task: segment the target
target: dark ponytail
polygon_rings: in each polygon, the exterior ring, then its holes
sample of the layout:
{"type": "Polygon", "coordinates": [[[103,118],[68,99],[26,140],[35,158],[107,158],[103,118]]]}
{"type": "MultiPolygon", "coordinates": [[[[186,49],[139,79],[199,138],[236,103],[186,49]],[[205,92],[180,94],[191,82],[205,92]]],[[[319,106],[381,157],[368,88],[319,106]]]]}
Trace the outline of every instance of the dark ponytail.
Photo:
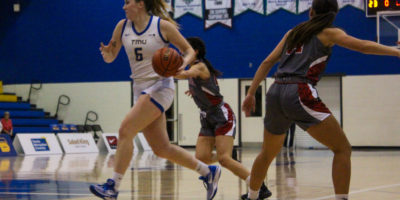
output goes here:
{"type": "Polygon", "coordinates": [[[213,67],[211,63],[205,58],[206,52],[206,48],[204,43],[200,38],[196,37],[188,37],[187,40],[195,51],[197,50],[198,51],[197,56],[196,58],[201,61],[204,62],[210,72],[211,73],[218,77],[222,75],[222,73],[213,67]]]}
{"type": "Polygon", "coordinates": [[[313,15],[311,19],[298,25],[294,28],[292,30],[289,34],[287,38],[287,49],[289,50],[293,49],[298,46],[308,42],[312,37],[320,32],[325,28],[332,26],[338,11],[338,4],[336,0],[314,0],[312,5],[313,15]]]}

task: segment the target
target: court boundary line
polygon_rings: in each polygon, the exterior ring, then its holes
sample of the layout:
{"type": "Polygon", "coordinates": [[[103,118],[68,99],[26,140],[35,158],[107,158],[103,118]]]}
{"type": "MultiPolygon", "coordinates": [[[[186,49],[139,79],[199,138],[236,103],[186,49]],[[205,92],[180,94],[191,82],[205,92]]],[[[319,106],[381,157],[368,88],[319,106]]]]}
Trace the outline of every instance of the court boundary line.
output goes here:
{"type": "MultiPolygon", "coordinates": [[[[352,191],[349,192],[349,194],[356,194],[370,191],[374,191],[376,190],[390,188],[395,187],[399,187],[400,185],[400,183],[396,183],[398,184],[384,185],[368,188],[352,191]]],[[[325,196],[309,199],[306,200],[322,200],[326,199],[333,198],[336,196],[334,195],[328,195],[330,196],[325,196]]]]}

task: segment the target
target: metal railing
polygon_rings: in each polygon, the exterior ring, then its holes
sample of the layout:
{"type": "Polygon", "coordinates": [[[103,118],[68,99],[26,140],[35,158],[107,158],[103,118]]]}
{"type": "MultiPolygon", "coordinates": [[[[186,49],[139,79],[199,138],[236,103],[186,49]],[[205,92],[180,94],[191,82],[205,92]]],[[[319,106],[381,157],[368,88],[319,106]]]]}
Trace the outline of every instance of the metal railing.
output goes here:
{"type": "Polygon", "coordinates": [[[70,103],[70,98],[66,95],[60,95],[58,99],[57,107],[56,112],[54,116],[56,118],[58,117],[58,113],[60,105],[69,105],[70,103]],[[63,102],[63,99],[65,99],[65,102],[63,102]]]}
{"type": "Polygon", "coordinates": [[[29,103],[30,103],[30,99],[32,92],[33,88],[35,90],[40,90],[42,87],[42,82],[38,81],[32,81],[30,87],[28,96],[27,101],[29,103]],[[38,84],[39,86],[37,87],[36,88],[34,84],[38,84]]]}
{"type": "Polygon", "coordinates": [[[98,119],[98,114],[96,112],[92,111],[88,111],[86,117],[85,121],[84,126],[86,126],[88,121],[93,122],[97,121],[98,119]],[[96,118],[92,119],[94,118],[90,118],[90,116],[94,116],[96,118]]]}

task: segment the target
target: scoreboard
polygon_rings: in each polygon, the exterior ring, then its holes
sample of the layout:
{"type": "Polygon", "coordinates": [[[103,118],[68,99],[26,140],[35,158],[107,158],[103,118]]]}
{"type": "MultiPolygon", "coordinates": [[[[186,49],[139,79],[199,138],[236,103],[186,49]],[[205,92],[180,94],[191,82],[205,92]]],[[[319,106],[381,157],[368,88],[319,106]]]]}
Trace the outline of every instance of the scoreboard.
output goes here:
{"type": "Polygon", "coordinates": [[[372,17],[376,16],[377,12],[382,11],[400,11],[400,0],[366,0],[366,13],[367,17],[372,17]]]}

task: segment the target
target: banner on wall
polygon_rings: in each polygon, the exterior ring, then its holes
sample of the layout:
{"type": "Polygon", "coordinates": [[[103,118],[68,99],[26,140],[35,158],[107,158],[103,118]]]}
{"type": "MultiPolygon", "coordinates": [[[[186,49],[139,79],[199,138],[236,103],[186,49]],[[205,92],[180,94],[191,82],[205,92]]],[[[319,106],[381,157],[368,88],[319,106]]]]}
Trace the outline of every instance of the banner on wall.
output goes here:
{"type": "Polygon", "coordinates": [[[340,9],[348,5],[358,8],[362,10],[364,10],[364,0],[338,0],[339,9],[340,9]]]}
{"type": "Polygon", "coordinates": [[[55,135],[53,134],[43,134],[37,133],[39,134],[26,133],[28,134],[17,134],[14,140],[13,144],[15,148],[18,153],[23,153],[26,155],[39,155],[58,154],[62,154],[62,151],[58,141],[55,135]]]}
{"type": "Polygon", "coordinates": [[[190,13],[198,17],[203,18],[202,4],[202,0],[175,0],[174,7],[174,17],[177,18],[178,18],[186,14],[186,13],[190,13]]]}
{"type": "Polygon", "coordinates": [[[235,0],[234,13],[235,16],[240,14],[248,10],[251,10],[261,14],[264,14],[264,0],[235,0]]]}
{"type": "Polygon", "coordinates": [[[5,134],[0,134],[0,157],[12,156],[16,156],[17,154],[12,144],[11,137],[9,135],[5,134]]]}
{"type": "Polygon", "coordinates": [[[295,13],[296,13],[296,9],[297,5],[296,0],[267,0],[267,2],[266,7],[267,5],[266,14],[268,15],[280,9],[284,9],[290,12],[295,13]]]}
{"type": "Polygon", "coordinates": [[[304,12],[308,10],[312,7],[312,4],[313,0],[299,0],[298,5],[298,12],[299,14],[304,12]]]}
{"type": "Polygon", "coordinates": [[[216,24],[221,24],[230,28],[232,28],[232,16],[233,18],[232,1],[230,0],[205,0],[205,11],[204,26],[206,30],[216,24]]]}
{"type": "Polygon", "coordinates": [[[72,133],[69,133],[65,134],[58,134],[57,137],[58,137],[63,148],[65,153],[98,153],[99,151],[93,138],[91,134],[86,133],[86,134],[82,133],[78,133],[74,134],[72,133]]]}

